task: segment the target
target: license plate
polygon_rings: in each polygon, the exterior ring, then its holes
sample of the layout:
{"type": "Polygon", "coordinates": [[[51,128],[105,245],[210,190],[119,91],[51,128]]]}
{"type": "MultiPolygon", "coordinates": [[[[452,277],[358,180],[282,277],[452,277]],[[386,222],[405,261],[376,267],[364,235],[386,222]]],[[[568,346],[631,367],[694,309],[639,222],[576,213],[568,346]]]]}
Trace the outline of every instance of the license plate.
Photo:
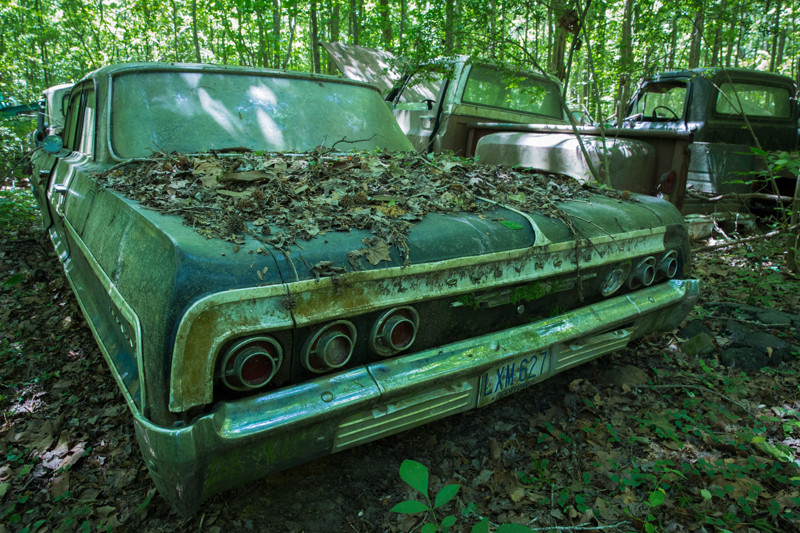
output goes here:
{"type": "Polygon", "coordinates": [[[527,387],[536,382],[544,379],[549,373],[551,355],[549,350],[544,350],[536,354],[531,354],[497,366],[481,375],[479,386],[478,406],[483,406],[527,387]]]}

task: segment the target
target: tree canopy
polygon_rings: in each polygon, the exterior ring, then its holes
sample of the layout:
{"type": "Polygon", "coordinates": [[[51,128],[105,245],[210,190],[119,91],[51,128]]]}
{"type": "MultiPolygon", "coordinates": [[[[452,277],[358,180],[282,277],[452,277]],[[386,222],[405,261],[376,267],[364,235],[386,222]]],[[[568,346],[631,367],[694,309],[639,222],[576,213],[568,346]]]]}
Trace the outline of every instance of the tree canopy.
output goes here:
{"type": "Polygon", "coordinates": [[[662,70],[718,66],[746,67],[779,72],[800,79],[799,4],[786,0],[692,0],[681,2],[617,0],[447,0],[440,2],[409,0],[308,0],[136,0],[130,3],[116,0],[4,0],[0,6],[0,95],[21,100],[34,99],[44,87],[77,80],[88,71],[110,63],[133,61],[177,61],[234,64],[327,73],[336,72],[318,43],[325,41],[339,41],[384,49],[418,60],[453,54],[468,54],[554,74],[567,84],[569,106],[585,110],[596,117],[613,113],[616,102],[626,100],[632,85],[641,77],[662,70]]]}

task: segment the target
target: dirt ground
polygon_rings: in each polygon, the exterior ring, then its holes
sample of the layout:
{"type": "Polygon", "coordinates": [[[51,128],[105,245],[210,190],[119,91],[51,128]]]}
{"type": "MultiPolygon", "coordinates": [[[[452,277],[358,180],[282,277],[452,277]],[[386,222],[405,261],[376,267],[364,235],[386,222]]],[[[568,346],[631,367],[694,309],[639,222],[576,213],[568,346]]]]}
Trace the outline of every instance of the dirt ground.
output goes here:
{"type": "Polygon", "coordinates": [[[702,301],[683,330],[646,338],[621,351],[565,373],[490,406],[318,460],[216,496],[191,518],[178,517],[153,489],[133,433],[132,420],[75,301],[47,236],[35,221],[2,228],[0,243],[0,430],[0,531],[201,531],[376,532],[421,531],[422,525],[452,514],[457,520],[452,531],[469,531],[484,518],[492,531],[500,524],[522,524],[535,530],[672,531],[689,530],[790,531],[800,518],[800,422],[798,280],[786,274],[774,250],[749,247],[703,253],[697,256],[696,273],[706,285],[702,301]],[[433,514],[400,514],[390,511],[399,501],[422,498],[401,480],[397,470],[407,458],[429,467],[431,495],[450,482],[461,485],[456,498],[433,514]]]}

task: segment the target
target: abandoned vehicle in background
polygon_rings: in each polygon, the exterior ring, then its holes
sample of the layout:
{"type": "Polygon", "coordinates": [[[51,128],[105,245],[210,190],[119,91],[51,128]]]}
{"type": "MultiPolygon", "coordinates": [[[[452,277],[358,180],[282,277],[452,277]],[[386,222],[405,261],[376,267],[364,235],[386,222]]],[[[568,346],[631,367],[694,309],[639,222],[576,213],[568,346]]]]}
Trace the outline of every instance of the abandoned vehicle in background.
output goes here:
{"type": "Polygon", "coordinates": [[[450,175],[424,160],[413,174],[392,161],[420,161],[375,87],[339,78],[237,67],[144,63],[107,66],[89,74],[70,89],[63,135],[46,136],[31,179],[46,227],[85,317],[131,412],[140,449],[159,493],[180,513],[191,514],[211,495],[281,469],[490,403],[563,371],[623,347],[643,334],[677,327],[698,296],[698,282],[688,278],[690,263],[687,229],[677,208],[655,197],[594,192],[558,176],[511,175],[501,169],[450,175]]]}
{"type": "MultiPolygon", "coordinates": [[[[797,146],[798,103],[796,86],[791,77],[745,69],[717,68],[667,72],[644,80],[625,109],[625,119],[615,128],[570,124],[560,82],[551,76],[460,56],[420,65],[407,65],[388,52],[338,43],[324,43],[329,54],[345,77],[370,83],[382,90],[399,124],[418,150],[436,153],[452,152],[488,163],[562,173],[584,182],[600,182],[620,190],[664,197],[687,215],[712,215],[722,220],[747,207],[748,202],[737,196],[755,192],[776,193],[763,182],[766,169],[764,158],[750,150],[757,146],[766,151],[794,150],[797,146]]],[[[794,180],[777,180],[783,196],[793,195],[794,180]]]]}

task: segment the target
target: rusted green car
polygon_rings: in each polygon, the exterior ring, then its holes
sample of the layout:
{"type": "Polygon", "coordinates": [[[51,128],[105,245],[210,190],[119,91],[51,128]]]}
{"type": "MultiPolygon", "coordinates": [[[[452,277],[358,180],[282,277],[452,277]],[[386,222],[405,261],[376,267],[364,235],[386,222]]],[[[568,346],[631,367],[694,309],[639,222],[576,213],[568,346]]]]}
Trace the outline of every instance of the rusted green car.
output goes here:
{"type": "Polygon", "coordinates": [[[206,497],[277,470],[486,404],[616,349],[649,332],[677,327],[698,295],[698,283],[687,278],[690,261],[685,223],[674,206],[653,197],[598,194],[546,180],[540,196],[517,192],[458,203],[454,191],[486,185],[478,176],[451,186],[441,177],[443,163],[421,163],[450,209],[424,209],[408,220],[423,191],[383,159],[371,178],[336,170],[347,195],[330,188],[314,192],[320,212],[310,201],[281,203],[279,191],[297,195],[312,185],[322,166],[362,173],[372,158],[414,152],[376,89],[364,84],[325,76],[206,65],[130,64],[101,68],[71,88],[61,149],[53,137],[47,138],[48,156],[37,158],[33,180],[47,229],[87,320],[131,410],[141,451],[160,494],[180,513],[192,513],[206,497]],[[390,225],[404,220],[403,235],[349,224],[320,230],[321,224],[363,215],[390,225]],[[305,160],[308,180],[300,184],[287,175],[297,160],[305,160]],[[209,208],[206,200],[233,197],[229,208],[209,208]],[[201,217],[221,210],[227,218],[222,227],[201,217]],[[273,213],[253,221],[242,214],[257,207],[273,213]],[[389,199],[377,184],[398,182],[389,199]],[[147,170],[134,187],[131,168],[147,170]],[[226,172],[199,171],[228,165],[226,172]]]}

